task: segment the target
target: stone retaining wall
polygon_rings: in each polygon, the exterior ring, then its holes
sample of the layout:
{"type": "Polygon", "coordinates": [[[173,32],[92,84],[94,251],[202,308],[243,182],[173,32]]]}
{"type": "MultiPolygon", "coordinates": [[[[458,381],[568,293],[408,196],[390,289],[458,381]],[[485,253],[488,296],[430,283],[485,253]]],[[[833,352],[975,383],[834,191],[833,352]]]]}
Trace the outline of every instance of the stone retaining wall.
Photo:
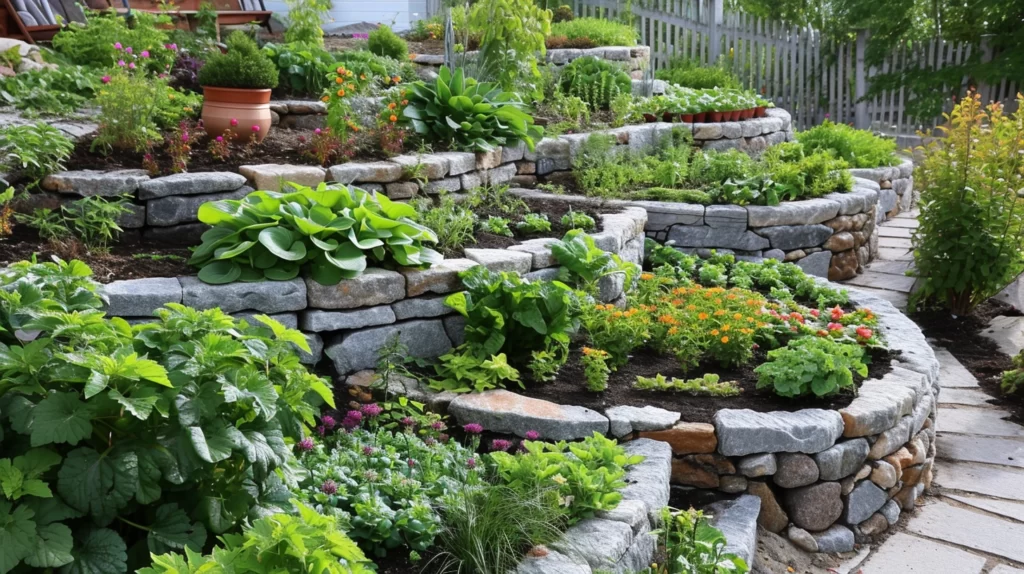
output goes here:
{"type": "MultiPolygon", "coordinates": [[[[238,172],[194,172],[151,178],[142,170],[95,171],[87,170],[55,173],[45,178],[41,185],[46,194],[34,194],[33,206],[54,206],[63,201],[93,195],[111,197],[129,194],[133,197],[132,212],[119,222],[125,230],[153,241],[194,245],[207,226],[198,223],[197,212],[206,201],[241,198],[254,189],[280,190],[285,181],[314,186],[325,181],[356,185],[369,191],[379,191],[394,199],[408,199],[419,193],[433,194],[464,191],[486,185],[509,184],[519,186],[533,186],[541,179],[555,179],[569,174],[574,156],[589,134],[564,134],[556,138],[543,138],[531,152],[522,144],[512,147],[499,147],[487,153],[453,152],[402,155],[374,162],[348,162],[325,169],[317,166],[268,164],[241,166],[238,172]]],[[[673,130],[693,131],[701,139],[696,141],[753,150],[792,138],[789,113],[774,109],[771,117],[715,124],[717,130],[708,131],[700,124],[649,123],[593,132],[612,134],[616,139],[616,149],[640,153],[648,152],[660,139],[671,137],[673,130]],[[755,132],[763,135],[743,136],[755,132]]]]}
{"type": "MultiPolygon", "coordinates": [[[[361,276],[327,287],[308,279],[215,285],[204,284],[195,277],[149,278],[111,282],[101,288],[108,299],[107,313],[137,322],[152,320],[153,311],[168,303],[181,303],[199,309],[221,308],[224,312],[242,316],[265,313],[290,327],[306,332],[313,353],[302,356],[305,363],[316,364],[325,354],[340,375],[375,367],[379,349],[397,333],[413,358],[436,358],[462,342],[463,318],[444,305],[445,295],[463,289],[457,273],[479,264],[496,271],[511,271],[528,278],[554,278],[559,268],[548,246],[554,239],[531,239],[505,249],[465,249],[465,259],[447,259],[429,269],[367,269],[361,276]]],[[[618,213],[601,215],[601,232],[591,234],[597,246],[637,265],[642,262],[646,213],[640,208],[627,208],[618,213]]],[[[605,302],[617,302],[623,295],[624,275],[616,274],[601,279],[598,298],[605,302]]]]}
{"type": "MultiPolygon", "coordinates": [[[[561,67],[580,57],[589,56],[621,64],[633,79],[640,80],[643,76],[643,71],[649,66],[650,56],[650,46],[609,46],[586,49],[550,49],[546,50],[545,58],[546,64],[561,67]]],[[[426,66],[435,69],[444,64],[444,56],[440,54],[418,54],[411,58],[412,63],[422,66],[426,66]]],[[[465,55],[471,59],[479,52],[471,51],[465,55]]]]}
{"type": "Polygon", "coordinates": [[[918,497],[931,484],[935,447],[935,420],[938,389],[938,361],[918,327],[886,301],[866,293],[851,289],[851,299],[873,310],[879,319],[879,328],[896,356],[892,371],[882,378],[865,380],[852,404],[837,411],[818,409],[761,413],[748,410],[723,409],[716,414],[713,424],[680,421],[680,414],[656,407],[617,406],[601,412],[576,406],[555,404],[502,390],[444,397],[419,388],[417,397],[447,410],[460,424],[477,423],[494,432],[523,436],[527,430],[535,430],[548,440],[576,440],[598,431],[621,440],[652,439],[668,443],[673,453],[672,482],[678,485],[752,495],[760,499],[760,506],[752,506],[762,528],[788,536],[798,546],[810,552],[842,552],[852,550],[855,541],[866,541],[895,523],[901,512],[914,509],[918,497]]]}

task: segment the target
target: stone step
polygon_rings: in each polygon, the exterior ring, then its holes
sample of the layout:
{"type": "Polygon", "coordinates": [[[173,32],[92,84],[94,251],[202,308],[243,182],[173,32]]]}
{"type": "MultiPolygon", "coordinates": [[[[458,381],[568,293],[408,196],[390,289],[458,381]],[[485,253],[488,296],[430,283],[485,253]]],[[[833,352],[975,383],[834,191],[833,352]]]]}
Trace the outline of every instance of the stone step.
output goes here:
{"type": "Polygon", "coordinates": [[[866,270],[871,271],[890,274],[897,274],[904,275],[906,271],[913,267],[913,261],[895,261],[875,260],[867,266],[866,270]]]}
{"type": "Polygon", "coordinates": [[[1010,414],[1005,411],[994,409],[985,409],[964,407],[958,408],[940,407],[937,419],[937,430],[941,433],[952,433],[970,435],[981,435],[1024,438],[1024,427],[1002,418],[1010,414]]]}
{"type": "MultiPolygon", "coordinates": [[[[939,384],[943,389],[952,388],[979,388],[978,380],[946,349],[940,348],[934,348],[935,354],[940,364],[939,384]]],[[[943,400],[943,392],[940,392],[940,405],[943,400]]]]}
{"type": "Polygon", "coordinates": [[[988,406],[994,398],[979,390],[955,388],[946,388],[941,391],[939,398],[939,404],[954,405],[979,406],[988,406]]]}
{"type": "Polygon", "coordinates": [[[856,286],[857,291],[862,291],[882,298],[890,302],[898,309],[902,311],[906,309],[908,301],[908,295],[901,292],[882,289],[878,289],[862,286],[856,286]]]}
{"type": "Polygon", "coordinates": [[[869,270],[846,281],[849,284],[901,292],[906,293],[910,292],[916,280],[914,277],[909,277],[901,275],[882,273],[869,270]]]}
{"type": "Polygon", "coordinates": [[[878,260],[889,261],[913,261],[913,255],[909,248],[902,248],[900,249],[880,246],[878,250],[878,260]]]}
{"type": "Polygon", "coordinates": [[[879,237],[910,239],[914,230],[907,228],[880,226],[878,229],[878,233],[879,237]]]}
{"type": "Polygon", "coordinates": [[[892,228],[898,228],[915,229],[919,227],[919,223],[917,219],[901,218],[894,218],[879,226],[879,229],[892,228]]]}
{"type": "Polygon", "coordinates": [[[1024,522],[1024,503],[999,500],[973,495],[945,494],[944,496],[962,503],[1018,521],[1024,522]]]}
{"type": "Polygon", "coordinates": [[[954,547],[900,532],[895,534],[871,555],[860,570],[864,574],[935,574],[941,572],[961,574],[979,574],[986,563],[985,558],[954,547]]]}
{"type": "MultiPolygon", "coordinates": [[[[1024,482],[1024,470],[1018,469],[979,465],[975,463],[970,464],[947,462],[943,462],[938,465],[934,482],[943,488],[984,495],[1009,500],[1024,501],[1024,491],[1021,487],[1024,482]]],[[[947,437],[939,437],[937,442],[941,445],[947,437]]],[[[1024,534],[1019,539],[1024,541],[1024,534]]]]}
{"type": "MultiPolygon", "coordinates": [[[[923,507],[907,525],[907,531],[923,536],[1024,563],[1024,525],[993,517],[977,512],[955,507],[943,502],[937,502],[923,507]]],[[[967,572],[967,571],[951,568],[947,565],[933,572],[967,572]]]]}
{"type": "Polygon", "coordinates": [[[905,238],[889,237],[879,237],[878,244],[880,248],[888,248],[905,249],[909,250],[912,249],[912,244],[910,240],[905,238]]]}
{"type": "Polygon", "coordinates": [[[938,456],[944,459],[956,461],[986,463],[1011,467],[1024,468],[1024,440],[957,435],[950,434],[941,436],[937,444],[938,456]]]}

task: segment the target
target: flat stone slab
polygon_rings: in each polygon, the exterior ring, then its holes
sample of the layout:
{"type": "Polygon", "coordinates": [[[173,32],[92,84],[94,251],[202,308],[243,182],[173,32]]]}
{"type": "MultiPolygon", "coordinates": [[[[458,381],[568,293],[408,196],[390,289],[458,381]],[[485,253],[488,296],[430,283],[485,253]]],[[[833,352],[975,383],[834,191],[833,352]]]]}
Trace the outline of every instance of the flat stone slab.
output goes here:
{"type": "Polygon", "coordinates": [[[527,557],[518,564],[515,574],[548,574],[554,572],[565,574],[592,574],[592,569],[585,561],[574,559],[547,547],[539,546],[531,550],[527,557]]]}
{"type": "MultiPolygon", "coordinates": [[[[1012,468],[1002,469],[963,463],[947,463],[942,465],[934,481],[944,488],[969,492],[1013,500],[1024,501],[1024,470],[1012,468]]],[[[946,437],[938,437],[939,445],[946,437]]]]}
{"type": "Polygon", "coordinates": [[[301,319],[301,326],[304,331],[318,332],[351,329],[357,329],[394,323],[396,319],[396,315],[390,306],[383,305],[369,308],[346,311],[332,311],[310,310],[304,313],[301,319]]]}
{"type": "Polygon", "coordinates": [[[406,281],[403,275],[394,271],[370,267],[357,277],[341,281],[335,285],[322,285],[312,279],[306,279],[306,283],[310,307],[324,309],[350,309],[360,307],[387,304],[403,299],[406,294],[406,281]]]}
{"type": "Polygon", "coordinates": [[[1016,520],[1020,522],[1024,522],[1024,503],[993,499],[976,496],[972,496],[953,494],[944,494],[943,496],[950,498],[959,502],[1016,520]]]}
{"type": "Polygon", "coordinates": [[[447,336],[442,322],[439,318],[429,320],[416,320],[359,330],[332,339],[325,349],[325,353],[333,361],[338,372],[342,374],[374,367],[379,359],[379,353],[382,348],[396,337],[406,348],[407,356],[414,358],[432,359],[447,353],[452,347],[451,342],[447,336]]]}
{"type": "Polygon", "coordinates": [[[1024,427],[1001,418],[1010,414],[999,409],[983,409],[963,407],[961,408],[939,408],[937,420],[937,431],[944,433],[949,433],[1013,437],[1024,438],[1024,427]]]}
{"type": "Polygon", "coordinates": [[[150,178],[145,170],[117,170],[113,171],[91,170],[80,170],[55,173],[47,176],[41,181],[41,186],[48,191],[56,191],[62,193],[72,193],[87,197],[91,196],[112,197],[135,192],[142,183],[150,178]]]}
{"type": "Polygon", "coordinates": [[[913,261],[912,251],[906,248],[898,248],[884,247],[880,246],[878,250],[878,260],[899,261],[913,261]]]}
{"type": "Polygon", "coordinates": [[[101,290],[108,298],[108,304],[106,310],[109,315],[125,317],[147,317],[152,316],[154,311],[169,303],[182,303],[182,287],[177,278],[143,278],[130,280],[116,281],[102,286],[101,290]]]}
{"type": "Polygon", "coordinates": [[[750,454],[770,452],[800,452],[811,454],[822,451],[834,445],[843,432],[843,420],[838,412],[818,409],[807,409],[797,412],[778,412],[760,413],[747,409],[723,409],[714,416],[714,423],[719,442],[718,453],[728,456],[741,456],[750,454]]]}
{"type": "Polygon", "coordinates": [[[650,439],[640,438],[624,443],[623,447],[628,455],[641,455],[645,459],[627,470],[627,486],[620,491],[624,501],[635,500],[642,501],[646,506],[649,518],[653,524],[659,519],[661,509],[669,504],[670,488],[671,467],[673,454],[669,443],[650,439]]]}
{"type": "MultiPolygon", "coordinates": [[[[940,387],[947,388],[978,388],[979,384],[976,378],[947,350],[943,348],[936,347],[934,350],[940,365],[939,383],[940,387]]],[[[944,390],[940,395],[940,403],[944,402],[943,401],[944,390]]]]}
{"type": "Polygon", "coordinates": [[[179,173],[142,182],[139,188],[138,197],[143,200],[175,195],[200,195],[235,190],[245,185],[247,179],[243,175],[232,172],[196,172],[194,173],[179,173]]]}
{"type": "Polygon", "coordinates": [[[748,565],[753,565],[757,546],[757,520],[761,506],[761,499],[753,495],[742,495],[733,501],[722,501],[711,504],[708,509],[712,517],[710,521],[711,525],[720,530],[726,538],[725,552],[732,553],[744,559],[748,565]]]}
{"type": "Polygon", "coordinates": [[[634,431],[656,431],[671,428],[680,418],[680,413],[648,405],[642,408],[631,406],[617,406],[606,410],[605,414],[610,422],[610,432],[617,438],[630,434],[634,431]]]}
{"type": "Polygon", "coordinates": [[[227,313],[250,310],[268,314],[302,310],[306,307],[306,286],[302,279],[298,278],[288,281],[237,282],[223,285],[209,285],[192,276],[178,278],[182,288],[182,301],[184,305],[200,309],[220,308],[227,313]]]}
{"type": "Polygon", "coordinates": [[[446,259],[426,269],[401,268],[400,273],[406,278],[406,291],[408,297],[415,297],[427,293],[446,294],[461,290],[462,284],[459,273],[477,265],[477,263],[468,259],[446,259]]]}
{"type": "MultiPolygon", "coordinates": [[[[1024,525],[989,516],[982,513],[955,507],[943,502],[936,502],[920,508],[917,515],[907,523],[907,530],[920,535],[1003,557],[1015,561],[1024,562],[1024,525]]],[[[946,567],[936,571],[951,572],[961,572],[950,568],[947,563],[946,567]]]]}
{"type": "Polygon", "coordinates": [[[937,443],[937,453],[940,458],[956,461],[971,462],[976,462],[1024,468],[1024,441],[1012,439],[947,434],[940,437],[937,443]]]}
{"type": "Polygon", "coordinates": [[[585,438],[594,432],[607,433],[609,429],[609,421],[604,415],[583,407],[568,405],[561,405],[538,399],[530,398],[505,390],[494,390],[463,395],[454,400],[449,407],[449,413],[455,417],[461,425],[472,423],[481,424],[486,430],[499,433],[514,434],[523,438],[529,430],[537,431],[544,440],[573,440],[585,438]]]}
{"type": "Polygon", "coordinates": [[[900,275],[876,272],[871,269],[844,282],[848,284],[883,289],[905,293],[909,293],[917,278],[900,275]]]}
{"type": "Polygon", "coordinates": [[[998,345],[1000,350],[1007,355],[1014,356],[1022,349],[1024,349],[1024,317],[1014,317],[998,316],[991,320],[989,328],[983,330],[981,334],[993,341],[998,345]]]}
{"type": "Polygon", "coordinates": [[[986,406],[994,399],[989,395],[981,391],[977,390],[961,388],[944,388],[939,395],[939,404],[954,405],[979,406],[986,406]]]}
{"type": "Polygon", "coordinates": [[[1024,574],[1024,569],[1014,568],[1005,564],[997,564],[993,569],[989,571],[989,574],[1024,574]]]}
{"type": "Polygon", "coordinates": [[[549,545],[574,560],[584,560],[594,569],[611,569],[626,552],[633,541],[633,533],[630,526],[622,522],[593,518],[583,520],[569,528],[560,539],[549,545]]]}
{"type": "Polygon", "coordinates": [[[307,166],[272,164],[239,166],[239,173],[252,181],[256,189],[268,191],[281,191],[286,183],[296,183],[301,185],[314,187],[325,180],[326,170],[317,166],[307,166]]]}
{"type": "Polygon", "coordinates": [[[860,570],[866,574],[935,574],[941,572],[964,574],[980,574],[986,562],[985,558],[951,546],[900,532],[895,534],[871,554],[860,570]]]}

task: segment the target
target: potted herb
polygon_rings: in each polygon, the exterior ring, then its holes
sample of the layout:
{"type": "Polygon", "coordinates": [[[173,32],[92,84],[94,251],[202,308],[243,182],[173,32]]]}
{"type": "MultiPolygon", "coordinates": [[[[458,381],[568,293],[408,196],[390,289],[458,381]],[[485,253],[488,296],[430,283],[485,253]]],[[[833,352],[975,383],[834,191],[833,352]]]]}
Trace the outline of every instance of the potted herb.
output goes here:
{"type": "Polygon", "coordinates": [[[229,129],[236,140],[255,137],[256,141],[262,141],[271,127],[271,115],[269,105],[272,89],[278,85],[279,72],[272,60],[260,50],[253,39],[241,32],[236,31],[227,38],[227,52],[212,54],[198,73],[198,80],[204,91],[204,103],[202,115],[205,131],[213,138],[224,135],[229,129]]]}
{"type": "Polygon", "coordinates": [[[656,122],[658,118],[657,114],[662,111],[663,105],[663,97],[657,96],[659,97],[644,98],[637,101],[634,105],[634,109],[640,113],[644,118],[646,122],[651,123],[656,122]]]}
{"type": "Polygon", "coordinates": [[[765,99],[760,97],[755,97],[755,112],[754,117],[758,118],[765,117],[766,113],[766,109],[770,107],[775,107],[772,103],[765,99]]]}

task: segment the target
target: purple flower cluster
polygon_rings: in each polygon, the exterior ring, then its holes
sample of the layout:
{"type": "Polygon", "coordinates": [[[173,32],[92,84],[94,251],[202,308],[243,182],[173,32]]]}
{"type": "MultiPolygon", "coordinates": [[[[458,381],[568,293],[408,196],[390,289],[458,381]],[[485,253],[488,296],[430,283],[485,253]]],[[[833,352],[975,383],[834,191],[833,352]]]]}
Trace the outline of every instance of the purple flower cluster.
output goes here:
{"type": "Polygon", "coordinates": [[[490,448],[493,451],[506,451],[512,446],[513,442],[505,439],[495,439],[491,441],[490,448]]]}
{"type": "Polygon", "coordinates": [[[296,444],[296,448],[301,452],[309,452],[314,448],[315,444],[311,437],[306,437],[301,440],[296,444]]]}
{"type": "Polygon", "coordinates": [[[321,486],[321,492],[328,495],[332,495],[336,493],[338,489],[337,484],[333,480],[327,479],[321,486]]]}
{"type": "Polygon", "coordinates": [[[364,415],[358,410],[349,410],[341,423],[345,429],[351,430],[360,426],[364,415]]]}
{"type": "Polygon", "coordinates": [[[464,433],[472,434],[478,434],[482,433],[484,429],[481,424],[475,423],[469,423],[463,426],[464,433]]]}
{"type": "Polygon", "coordinates": [[[525,438],[528,440],[535,441],[539,439],[540,435],[538,431],[532,430],[530,430],[525,433],[525,438]]]}
{"type": "Polygon", "coordinates": [[[362,414],[368,418],[374,418],[380,415],[383,411],[382,407],[375,403],[370,403],[362,406],[360,410],[362,414]]]}

